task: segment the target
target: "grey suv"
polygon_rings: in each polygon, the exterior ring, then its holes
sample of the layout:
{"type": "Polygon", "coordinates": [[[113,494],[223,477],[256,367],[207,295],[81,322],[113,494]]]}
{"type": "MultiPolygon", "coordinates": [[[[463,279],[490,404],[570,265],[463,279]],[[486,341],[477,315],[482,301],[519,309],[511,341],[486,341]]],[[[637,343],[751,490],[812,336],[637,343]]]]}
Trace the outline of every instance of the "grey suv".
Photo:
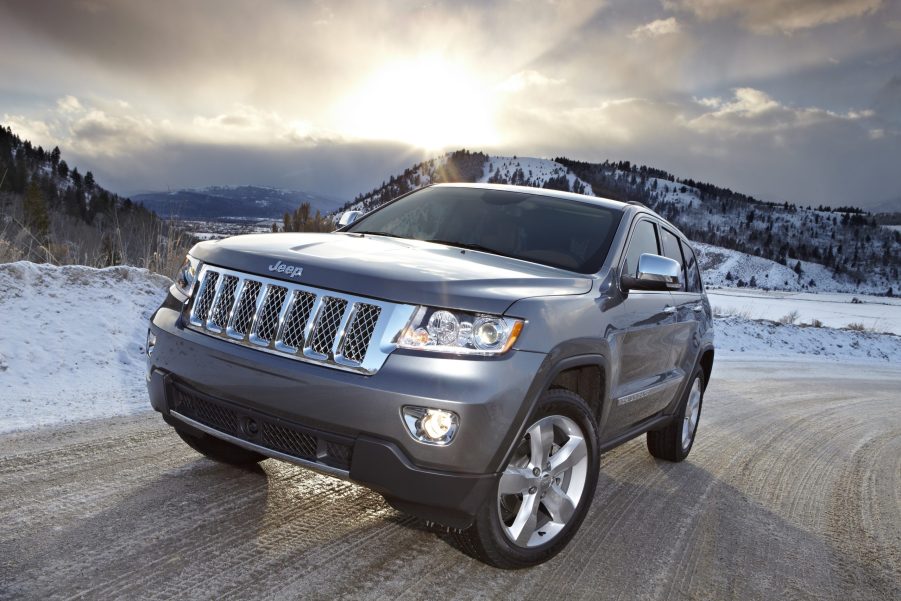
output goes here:
{"type": "Polygon", "coordinates": [[[356,482],[380,493],[394,508],[447,527],[463,550],[492,565],[511,569],[538,564],[557,554],[573,536],[590,508],[599,476],[599,454],[646,432],[649,452],[661,460],[682,461],[691,449],[714,356],[711,312],[691,245],[671,224],[643,206],[554,191],[510,186],[452,184],[427,187],[403,196],[330,234],[262,234],[196,244],[161,307],[154,313],[148,334],[148,387],[152,405],[190,446],[212,459],[240,465],[275,457],[356,482]]]}

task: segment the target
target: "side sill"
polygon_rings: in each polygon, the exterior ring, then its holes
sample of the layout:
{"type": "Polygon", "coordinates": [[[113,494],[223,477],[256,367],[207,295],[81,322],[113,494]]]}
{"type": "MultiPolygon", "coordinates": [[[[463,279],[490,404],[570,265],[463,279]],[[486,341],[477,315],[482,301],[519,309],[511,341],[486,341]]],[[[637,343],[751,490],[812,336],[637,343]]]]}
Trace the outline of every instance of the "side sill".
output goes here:
{"type": "Polygon", "coordinates": [[[636,437],[649,431],[660,429],[669,424],[673,420],[673,415],[659,415],[641,422],[632,428],[621,434],[607,441],[602,441],[599,447],[599,452],[606,452],[636,437]]]}

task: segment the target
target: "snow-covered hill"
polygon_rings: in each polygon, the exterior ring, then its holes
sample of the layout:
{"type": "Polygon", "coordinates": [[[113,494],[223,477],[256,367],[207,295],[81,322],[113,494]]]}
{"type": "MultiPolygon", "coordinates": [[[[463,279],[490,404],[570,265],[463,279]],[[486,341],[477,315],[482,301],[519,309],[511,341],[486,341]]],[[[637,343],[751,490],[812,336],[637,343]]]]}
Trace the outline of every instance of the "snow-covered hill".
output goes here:
{"type": "MultiPolygon", "coordinates": [[[[0,333],[0,432],[149,410],[144,383],[144,347],[148,318],[164,297],[169,280],[144,270],[128,267],[97,269],[78,266],[59,267],[21,262],[0,265],[0,313],[5,317],[0,333]]],[[[901,359],[901,336],[838,329],[781,325],[732,316],[715,320],[718,360],[731,357],[752,358],[819,358],[826,361],[898,363],[901,359]]],[[[857,305],[843,305],[854,311],[857,305]]]]}
{"type": "Polygon", "coordinates": [[[879,295],[886,292],[886,282],[880,281],[874,282],[866,281],[859,283],[843,278],[837,278],[833,272],[822,265],[807,261],[797,261],[790,267],[765,258],[749,255],[738,251],[696,242],[694,246],[698,252],[704,283],[709,287],[729,288],[748,287],[769,290],[820,292],[841,292],[879,295]],[[800,263],[800,273],[794,270],[800,263]]]}
{"type": "Polygon", "coordinates": [[[677,178],[662,170],[624,162],[585,163],[566,159],[490,156],[477,152],[459,151],[417,164],[390,179],[377,188],[356,198],[343,209],[368,211],[412,189],[438,182],[488,182],[554,188],[621,200],[643,202],[679,227],[688,237],[708,250],[710,270],[708,281],[713,285],[738,285],[739,280],[746,284],[754,277],[757,286],[789,290],[821,290],[884,294],[901,288],[901,233],[875,224],[873,217],[854,208],[807,207],[762,202],[744,194],[703,182],[677,178]]]}
{"type": "Polygon", "coordinates": [[[545,159],[529,157],[515,157],[491,156],[484,164],[482,177],[477,181],[488,183],[499,183],[565,190],[590,195],[594,195],[591,185],[583,181],[565,166],[555,161],[545,159]]]}

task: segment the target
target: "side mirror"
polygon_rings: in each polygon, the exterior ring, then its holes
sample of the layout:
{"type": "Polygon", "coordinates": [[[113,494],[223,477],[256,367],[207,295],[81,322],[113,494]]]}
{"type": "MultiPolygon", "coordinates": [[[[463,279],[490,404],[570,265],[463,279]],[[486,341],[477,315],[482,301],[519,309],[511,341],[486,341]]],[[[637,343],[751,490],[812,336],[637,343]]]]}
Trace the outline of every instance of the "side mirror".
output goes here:
{"type": "Polygon", "coordinates": [[[654,254],[642,254],[639,259],[637,277],[623,274],[621,281],[623,289],[649,290],[656,291],[677,290],[681,288],[680,278],[681,268],[678,262],[669,258],[654,254]]]}
{"type": "Polygon", "coordinates": [[[346,226],[351,224],[364,214],[362,211],[347,211],[342,213],[339,219],[338,224],[339,229],[346,226]]]}

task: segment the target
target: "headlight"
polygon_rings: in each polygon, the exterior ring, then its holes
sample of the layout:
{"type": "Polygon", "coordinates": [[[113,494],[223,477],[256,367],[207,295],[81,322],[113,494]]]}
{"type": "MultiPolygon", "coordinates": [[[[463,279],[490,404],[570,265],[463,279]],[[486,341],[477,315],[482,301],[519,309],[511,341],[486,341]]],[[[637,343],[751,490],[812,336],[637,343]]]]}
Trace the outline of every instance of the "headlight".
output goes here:
{"type": "Polygon", "coordinates": [[[189,298],[193,291],[199,269],[200,261],[188,255],[175,277],[175,283],[176,289],[189,298]]]}
{"type": "Polygon", "coordinates": [[[523,326],[522,320],[490,315],[475,314],[425,307],[419,307],[408,326],[402,331],[397,341],[400,348],[447,353],[477,355],[497,355],[508,351],[516,340],[523,326]]]}

